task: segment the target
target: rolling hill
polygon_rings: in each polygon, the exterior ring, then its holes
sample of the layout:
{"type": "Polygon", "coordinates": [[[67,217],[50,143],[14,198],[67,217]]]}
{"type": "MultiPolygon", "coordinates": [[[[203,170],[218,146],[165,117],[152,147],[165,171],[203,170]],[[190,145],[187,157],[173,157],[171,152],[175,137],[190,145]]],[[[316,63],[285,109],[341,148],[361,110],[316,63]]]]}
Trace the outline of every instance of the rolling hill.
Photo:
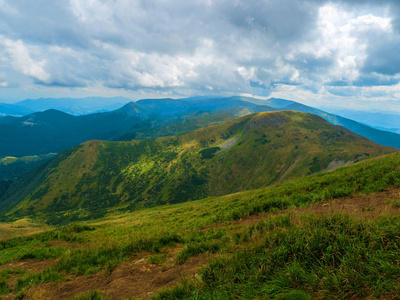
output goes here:
{"type": "Polygon", "coordinates": [[[76,219],[86,219],[104,215],[111,209],[126,211],[133,210],[143,207],[171,204],[258,188],[334,168],[360,160],[395,151],[395,149],[378,145],[341,127],[332,125],[315,115],[290,111],[252,114],[220,124],[180,135],[153,139],[125,142],[91,141],[67,150],[51,161],[23,176],[11,185],[1,200],[3,216],[11,217],[34,216],[50,223],[64,223],[76,219]]]}

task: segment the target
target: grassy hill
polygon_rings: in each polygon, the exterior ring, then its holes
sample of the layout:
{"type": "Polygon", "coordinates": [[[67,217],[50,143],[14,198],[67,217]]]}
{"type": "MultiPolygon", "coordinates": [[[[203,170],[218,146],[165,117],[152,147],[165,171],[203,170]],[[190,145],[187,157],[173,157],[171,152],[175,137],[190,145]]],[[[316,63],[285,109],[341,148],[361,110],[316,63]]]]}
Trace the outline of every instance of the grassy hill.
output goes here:
{"type": "Polygon", "coordinates": [[[400,135],[393,132],[386,131],[377,129],[349,119],[332,114],[298,103],[293,103],[281,109],[286,110],[292,110],[305,112],[315,114],[323,118],[332,124],[340,125],[348,129],[373,141],[379,144],[394,147],[400,149],[400,135]]]}
{"type": "Polygon", "coordinates": [[[13,180],[23,173],[32,169],[43,163],[48,160],[54,157],[57,154],[47,154],[49,155],[36,156],[14,157],[9,157],[11,156],[5,157],[0,159],[0,180],[13,180]]]}
{"type": "Polygon", "coordinates": [[[3,216],[13,217],[34,216],[50,223],[63,223],[79,219],[87,219],[103,216],[110,210],[130,211],[145,207],[177,203],[258,188],[323,171],[371,157],[395,151],[393,149],[378,145],[341,127],[332,125],[317,116],[298,112],[285,111],[255,114],[180,135],[140,141],[121,142],[92,141],[70,149],[40,168],[22,177],[11,185],[6,194],[1,200],[3,216]]]}
{"type": "Polygon", "coordinates": [[[125,299],[135,297],[142,299],[250,299],[258,298],[299,299],[332,298],[395,299],[400,297],[400,268],[398,261],[400,242],[400,198],[400,154],[396,153],[363,161],[328,172],[324,172],[264,188],[173,205],[143,209],[129,213],[109,215],[105,218],[29,236],[18,237],[0,241],[0,294],[10,298],[28,298],[125,299]]]}

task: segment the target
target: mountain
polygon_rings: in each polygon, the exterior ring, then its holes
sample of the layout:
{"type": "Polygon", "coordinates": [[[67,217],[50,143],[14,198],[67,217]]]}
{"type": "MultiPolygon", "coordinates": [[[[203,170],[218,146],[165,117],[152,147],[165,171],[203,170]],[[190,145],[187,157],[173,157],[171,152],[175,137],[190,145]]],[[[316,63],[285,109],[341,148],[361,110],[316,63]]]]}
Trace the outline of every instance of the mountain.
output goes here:
{"type": "Polygon", "coordinates": [[[122,141],[137,140],[161,137],[174,135],[189,132],[200,128],[219,124],[220,123],[234,119],[239,116],[247,115],[248,114],[246,110],[236,109],[237,108],[220,111],[216,111],[219,113],[207,112],[198,112],[185,115],[178,117],[162,120],[152,121],[150,126],[140,129],[136,129],[121,136],[113,140],[122,141]],[[228,113],[224,111],[230,111],[228,113]],[[236,112],[238,116],[235,115],[236,112]]]}
{"type": "MultiPolygon", "coordinates": [[[[197,100],[186,101],[183,99],[150,99],[140,100],[135,103],[150,110],[159,118],[165,118],[174,117],[180,115],[187,114],[198,111],[215,111],[222,110],[230,108],[239,107],[254,108],[258,106],[257,104],[247,100],[250,98],[240,97],[232,97],[228,98],[217,98],[197,100]]],[[[262,100],[252,99],[257,103],[262,100]]]]}
{"type": "Polygon", "coordinates": [[[4,116],[0,117],[0,124],[4,124],[11,123],[18,118],[18,117],[7,115],[8,116],[4,116]]]}
{"type": "Polygon", "coordinates": [[[9,207],[7,217],[19,217],[28,215],[43,219],[50,223],[57,223],[103,215],[110,209],[133,210],[143,207],[171,204],[258,188],[334,168],[363,159],[395,151],[394,149],[378,145],[342,127],[332,125],[315,115],[290,111],[280,111],[254,114],[180,135],[152,139],[124,142],[91,141],[67,150],[52,160],[16,180],[9,188],[0,202],[3,214],[9,207]]]}
{"type": "Polygon", "coordinates": [[[227,98],[185,99],[148,99],[129,103],[120,108],[110,112],[90,114],[81,116],[73,116],[53,109],[28,115],[18,118],[6,116],[0,119],[0,156],[16,156],[39,155],[55,152],[59,153],[68,148],[92,139],[111,140],[122,140],[146,138],[177,134],[186,132],[215,123],[217,119],[221,121],[230,119],[232,116],[239,117],[244,115],[258,112],[288,110],[293,110],[315,114],[322,117],[332,124],[340,125],[375,142],[386,146],[400,148],[400,135],[392,132],[382,131],[348,119],[331,114],[293,101],[273,98],[264,100],[236,96],[227,98]],[[181,123],[190,119],[214,115],[212,114],[225,114],[223,118],[219,117],[181,123]],[[176,126],[169,125],[182,123],[176,126]]]}
{"type": "Polygon", "coordinates": [[[88,114],[92,113],[101,112],[111,111],[119,108],[132,100],[124,97],[112,97],[108,98],[102,97],[88,97],[86,98],[51,98],[29,99],[24,100],[17,103],[17,105],[25,108],[30,110],[30,113],[43,111],[51,109],[55,109],[75,116],[88,114]]]}
{"type": "Polygon", "coordinates": [[[239,117],[240,117],[254,113],[250,109],[243,107],[233,107],[227,109],[215,111],[199,111],[171,118],[163,119],[157,119],[145,121],[143,124],[147,124],[140,128],[134,128],[133,130],[113,139],[115,141],[123,141],[143,139],[160,137],[184,133],[205,127],[213,125],[239,117]]]}
{"type": "Polygon", "coordinates": [[[0,103],[0,116],[3,115],[21,116],[29,114],[34,112],[35,111],[30,109],[30,108],[19,105],[11,104],[0,103]]]}
{"type": "Polygon", "coordinates": [[[237,107],[243,107],[249,110],[249,113],[267,111],[290,110],[316,114],[320,116],[329,122],[335,125],[340,125],[379,144],[400,149],[400,135],[395,133],[376,129],[349,119],[334,115],[318,109],[311,107],[289,100],[275,98],[271,98],[266,100],[262,100],[246,97],[241,97],[236,96],[228,98],[223,98],[196,100],[187,101],[168,99],[146,100],[141,100],[136,103],[157,111],[158,115],[169,116],[175,114],[192,112],[198,110],[216,110],[237,107]]]}
{"type": "MultiPolygon", "coordinates": [[[[118,109],[111,112],[91,114],[80,116],[75,116],[53,109],[28,115],[20,118],[6,117],[0,119],[0,156],[16,156],[39,155],[55,152],[60,152],[70,147],[92,139],[112,140],[120,138],[125,139],[128,132],[132,136],[141,135],[134,133],[138,130],[164,126],[197,117],[203,113],[212,114],[225,113],[224,109],[230,109],[232,113],[243,115],[243,110],[249,107],[257,107],[256,104],[233,98],[234,99],[200,100],[188,102],[170,99],[143,100],[136,102],[131,102],[118,109]]],[[[172,132],[168,129],[163,131],[174,134],[178,132],[186,132],[195,128],[191,126],[184,130],[184,125],[176,132],[172,132]]],[[[208,123],[203,120],[196,123],[206,127],[208,123]]]]}
{"type": "Polygon", "coordinates": [[[280,109],[285,110],[293,110],[305,112],[315,114],[323,118],[332,124],[342,126],[379,144],[400,149],[400,135],[395,133],[376,129],[349,119],[338,116],[322,111],[318,109],[294,102],[294,103],[280,109]]]}
{"type": "MultiPolygon", "coordinates": [[[[210,118],[201,117],[217,114],[219,112],[198,112],[167,119],[148,119],[151,113],[145,108],[139,107],[134,103],[130,103],[120,109],[106,113],[100,113],[81,116],[74,116],[55,110],[49,110],[18,118],[6,117],[0,119],[0,157],[11,156],[41,155],[51,153],[57,153],[86,141],[94,139],[111,140],[121,140],[148,136],[155,137],[185,132],[212,124],[232,119],[233,115],[225,113],[221,116],[210,118]],[[193,118],[201,118],[197,121],[183,123],[175,127],[161,128],[176,123],[182,122],[193,118]],[[155,131],[151,128],[159,128],[155,131]]],[[[231,108],[231,112],[240,114],[242,109],[231,108]]]]}

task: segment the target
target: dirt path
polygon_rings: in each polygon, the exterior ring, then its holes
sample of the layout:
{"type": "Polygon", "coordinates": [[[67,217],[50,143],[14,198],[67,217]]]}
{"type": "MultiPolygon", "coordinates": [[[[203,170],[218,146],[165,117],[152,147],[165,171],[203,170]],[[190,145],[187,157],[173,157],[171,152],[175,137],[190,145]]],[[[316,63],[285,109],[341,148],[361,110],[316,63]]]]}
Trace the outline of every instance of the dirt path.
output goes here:
{"type": "Polygon", "coordinates": [[[339,213],[342,214],[346,214],[352,217],[366,219],[371,219],[383,216],[391,216],[400,215],[400,188],[391,189],[391,190],[364,195],[357,195],[350,197],[329,200],[319,203],[313,204],[309,206],[283,210],[269,213],[263,213],[228,223],[223,223],[212,225],[207,225],[197,230],[207,230],[211,228],[217,228],[232,225],[252,225],[256,224],[263,219],[282,214],[292,213],[296,214],[300,213],[329,214],[339,213]]]}
{"type": "Polygon", "coordinates": [[[166,265],[159,265],[148,263],[147,257],[122,263],[113,271],[109,274],[104,271],[88,276],[79,276],[71,279],[70,281],[58,283],[51,282],[32,287],[25,296],[24,299],[46,300],[49,299],[73,299],[74,296],[94,290],[100,291],[102,295],[114,299],[125,299],[135,297],[141,299],[147,299],[155,292],[178,283],[183,278],[194,278],[197,270],[211,259],[211,255],[204,254],[191,258],[182,265],[175,265],[172,260],[166,265]]]}
{"type": "MultiPolygon", "coordinates": [[[[47,283],[32,287],[26,294],[24,299],[73,299],[74,296],[94,290],[98,290],[103,295],[115,300],[136,297],[140,299],[147,299],[157,291],[176,284],[183,278],[194,278],[198,269],[208,263],[215,255],[204,254],[188,259],[183,265],[175,265],[174,260],[175,255],[183,246],[179,245],[165,250],[169,259],[161,264],[152,264],[147,261],[151,254],[145,253],[140,257],[134,257],[131,261],[122,263],[109,274],[104,271],[88,276],[71,277],[69,281],[58,283],[47,283]]],[[[356,218],[369,219],[376,218],[380,216],[392,216],[400,214],[400,187],[387,191],[365,195],[358,195],[351,197],[331,200],[306,207],[256,215],[229,223],[206,226],[198,230],[205,230],[230,225],[253,225],[262,220],[278,214],[295,213],[308,213],[323,214],[344,213],[356,218]]],[[[15,267],[27,269],[41,269],[46,266],[46,262],[39,262],[27,261],[25,262],[9,263],[7,267],[15,267]]]]}

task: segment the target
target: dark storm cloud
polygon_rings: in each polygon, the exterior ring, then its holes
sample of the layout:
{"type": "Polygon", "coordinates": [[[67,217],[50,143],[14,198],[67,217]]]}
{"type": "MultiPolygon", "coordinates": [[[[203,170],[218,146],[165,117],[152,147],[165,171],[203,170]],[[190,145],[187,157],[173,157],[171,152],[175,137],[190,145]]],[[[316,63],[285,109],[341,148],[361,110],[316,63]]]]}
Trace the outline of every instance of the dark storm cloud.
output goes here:
{"type": "Polygon", "coordinates": [[[379,74],[372,74],[364,76],[360,76],[357,80],[352,83],[352,85],[360,87],[367,86],[371,87],[372,86],[390,86],[398,84],[400,82],[400,78],[389,77],[387,76],[383,77],[378,75],[379,74]]]}
{"type": "Polygon", "coordinates": [[[385,35],[371,41],[367,51],[367,58],[361,72],[372,73],[374,72],[385,75],[395,75],[400,73],[400,39],[394,40],[393,41],[394,37],[390,35],[385,35]]]}
{"type": "Polygon", "coordinates": [[[85,29],[78,23],[70,8],[68,1],[56,1],[40,0],[36,1],[23,0],[19,1],[3,1],[0,5],[0,33],[12,39],[20,39],[28,43],[38,44],[59,45],[67,45],[77,47],[87,48],[90,41],[85,29]]]}

